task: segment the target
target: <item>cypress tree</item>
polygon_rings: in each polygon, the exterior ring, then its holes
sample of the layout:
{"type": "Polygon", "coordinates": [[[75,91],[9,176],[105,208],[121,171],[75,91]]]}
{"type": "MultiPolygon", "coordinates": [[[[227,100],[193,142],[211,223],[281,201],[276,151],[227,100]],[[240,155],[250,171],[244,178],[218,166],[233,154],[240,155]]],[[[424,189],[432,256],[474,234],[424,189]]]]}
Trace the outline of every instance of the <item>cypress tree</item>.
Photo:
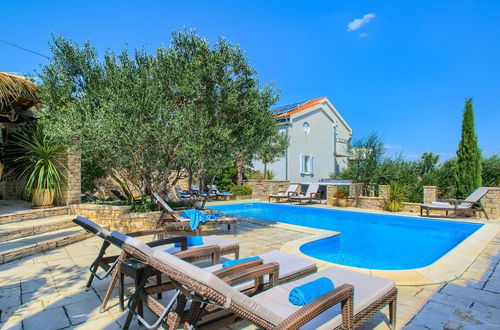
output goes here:
{"type": "Polygon", "coordinates": [[[478,145],[474,125],[474,117],[472,99],[470,98],[466,100],[463,116],[461,138],[457,152],[456,192],[458,198],[464,198],[477,188],[481,186],[482,182],[481,177],[482,168],[481,163],[481,152],[478,145]]]}

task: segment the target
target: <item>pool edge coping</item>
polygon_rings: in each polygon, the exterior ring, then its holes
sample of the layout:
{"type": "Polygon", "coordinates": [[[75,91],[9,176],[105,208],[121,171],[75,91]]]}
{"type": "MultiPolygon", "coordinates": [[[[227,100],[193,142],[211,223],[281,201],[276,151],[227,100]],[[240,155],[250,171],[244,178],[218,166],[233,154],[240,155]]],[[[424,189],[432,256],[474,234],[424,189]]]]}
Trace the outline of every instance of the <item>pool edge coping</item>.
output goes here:
{"type": "MultiPolygon", "coordinates": [[[[295,231],[305,233],[312,235],[307,237],[294,240],[284,244],[280,249],[280,251],[303,258],[311,260],[315,262],[319,270],[333,266],[356,271],[361,273],[393,280],[396,285],[403,286],[428,285],[440,284],[459,279],[463,274],[481,254],[487,246],[496,236],[500,230],[500,224],[481,222],[482,226],[477,230],[433,263],[427,266],[413,269],[403,270],[383,270],[363,268],[349,266],[333,263],[312,257],[305,254],[300,251],[300,247],[304,244],[328,237],[332,237],[341,234],[339,232],[307,227],[279,222],[269,221],[246,217],[240,217],[242,221],[255,223],[271,227],[295,231]]],[[[479,223],[458,219],[452,219],[452,221],[471,223],[479,223]]],[[[433,218],[427,217],[423,219],[443,220],[447,219],[433,218]]],[[[261,201],[251,201],[266,203],[261,201]]]]}

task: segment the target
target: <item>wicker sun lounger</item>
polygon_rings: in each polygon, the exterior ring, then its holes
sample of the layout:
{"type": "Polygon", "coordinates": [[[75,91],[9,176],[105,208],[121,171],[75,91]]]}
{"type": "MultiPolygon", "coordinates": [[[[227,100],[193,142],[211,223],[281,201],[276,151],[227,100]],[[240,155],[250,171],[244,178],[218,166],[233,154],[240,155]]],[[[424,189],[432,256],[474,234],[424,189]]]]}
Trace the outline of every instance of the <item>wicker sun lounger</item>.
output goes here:
{"type": "Polygon", "coordinates": [[[468,196],[465,200],[455,199],[449,199],[445,202],[433,202],[430,204],[420,204],[420,214],[422,217],[425,209],[426,216],[430,216],[430,211],[445,211],[445,215],[449,217],[449,212],[453,212],[453,217],[455,217],[460,213],[465,214],[472,213],[479,210],[479,217],[481,217],[481,212],[484,213],[486,218],[489,219],[488,215],[484,207],[481,202],[481,200],[487,192],[488,188],[480,187],[468,196]]]}
{"type": "MultiPolygon", "coordinates": [[[[157,193],[153,193],[153,196],[162,210],[164,212],[159,219],[157,224],[158,228],[161,227],[181,226],[186,232],[190,230],[189,222],[190,223],[189,219],[185,218],[179,215],[184,212],[182,211],[176,212],[168,205],[164,199],[160,197],[157,193]]],[[[216,220],[212,220],[202,223],[201,225],[215,226],[222,225],[226,225],[229,232],[232,225],[233,232],[236,233],[237,227],[237,218],[232,217],[223,216],[216,220]]],[[[197,233],[201,232],[199,226],[196,230],[197,233]]]]}
{"type": "MultiPolygon", "coordinates": [[[[135,309],[143,301],[159,317],[155,324],[147,326],[157,326],[164,321],[170,326],[177,325],[179,318],[187,318],[187,325],[196,326],[204,309],[215,307],[224,309],[265,329],[296,329],[300,327],[330,329],[342,328],[353,329],[361,325],[369,318],[389,304],[391,325],[395,328],[397,289],[392,281],[334,267],[329,268],[315,274],[287,284],[279,285],[250,298],[230,286],[253,279],[259,284],[264,274],[269,273],[269,268],[277,267],[275,263],[264,265],[255,264],[255,260],[238,265],[239,271],[230,270],[224,275],[224,269],[218,274],[211,273],[183,261],[176,257],[161,251],[154,250],[138,240],[113,231],[112,237],[122,249],[131,255],[147,263],[149,271],[159,271],[170,279],[173,288],[178,290],[169,304],[165,307],[150,295],[156,292],[143,281],[129,301],[128,307],[130,312],[125,323],[126,328],[132,319],[132,314],[138,316],[141,323],[148,324],[135,309]],[[293,305],[288,301],[288,293],[292,288],[320,277],[327,277],[334,283],[335,289],[321,296],[306,306],[301,307],[293,305]],[[180,303],[183,299],[190,302],[191,309],[188,315],[182,315],[185,303],[180,303]],[[173,307],[177,301],[175,310],[173,307]]],[[[269,282],[276,283],[277,274],[271,273],[269,282]]]]}
{"type": "MultiPolygon", "coordinates": [[[[122,307],[124,296],[124,287],[123,278],[120,269],[113,272],[114,268],[119,268],[121,264],[130,265],[132,270],[126,274],[138,281],[140,278],[140,273],[143,269],[133,261],[129,262],[125,254],[109,256],[105,256],[107,249],[111,243],[109,239],[111,233],[94,222],[83,217],[77,216],[73,221],[87,231],[96,235],[103,239],[103,243],[97,257],[91,265],[89,270],[91,274],[86,286],[88,291],[95,277],[102,280],[112,274],[112,277],[101,306],[101,309],[105,309],[113,289],[120,276],[119,291],[119,297],[122,307]],[[99,276],[97,272],[100,267],[105,273],[99,276]]],[[[184,256],[191,262],[210,260],[212,264],[217,264],[221,255],[225,255],[234,254],[235,259],[239,259],[239,242],[214,235],[203,237],[203,245],[193,246],[187,246],[187,236],[164,238],[162,235],[166,233],[161,229],[156,230],[145,230],[127,234],[132,237],[153,236],[160,236],[162,239],[147,243],[149,247],[160,249],[169,253],[177,254],[182,251],[191,250],[191,254],[184,256]],[[175,247],[173,243],[181,243],[181,247],[175,247]],[[217,254],[214,253],[213,247],[217,247],[217,254]],[[204,250],[201,248],[209,248],[204,250]]],[[[157,275],[157,284],[162,280],[157,275]]]]}
{"type": "Polygon", "coordinates": [[[276,201],[276,202],[280,202],[281,199],[285,199],[288,201],[291,195],[296,195],[299,187],[299,184],[291,184],[284,193],[272,194],[268,196],[269,203],[273,197],[276,201]]]}
{"type": "Polygon", "coordinates": [[[309,184],[309,185],[305,194],[304,195],[292,194],[289,197],[289,201],[290,203],[296,201],[300,202],[298,203],[302,205],[302,201],[309,201],[310,204],[313,200],[318,200],[321,204],[321,194],[318,192],[319,188],[319,184],[309,184]]]}

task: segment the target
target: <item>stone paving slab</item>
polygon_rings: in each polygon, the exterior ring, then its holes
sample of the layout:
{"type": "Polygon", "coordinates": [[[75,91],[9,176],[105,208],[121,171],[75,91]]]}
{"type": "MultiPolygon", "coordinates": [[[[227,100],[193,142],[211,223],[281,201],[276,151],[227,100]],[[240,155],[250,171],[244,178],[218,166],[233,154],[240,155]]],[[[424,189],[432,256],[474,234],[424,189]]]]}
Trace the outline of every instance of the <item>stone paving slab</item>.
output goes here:
{"type": "MultiPolygon", "coordinates": [[[[108,283],[96,281],[89,291],[83,290],[88,276],[88,266],[98,251],[102,241],[98,238],[92,238],[76,243],[0,265],[0,297],[9,297],[0,301],[0,329],[30,329],[35,323],[48,322],[47,328],[63,327],[65,329],[119,329],[123,322],[124,315],[118,309],[117,289],[113,294],[107,312],[100,314],[98,310],[108,283]]],[[[498,325],[499,306],[495,299],[498,295],[496,282],[500,277],[498,262],[500,254],[500,237],[497,236],[458,280],[443,284],[416,286],[399,286],[397,320],[398,328],[405,326],[410,329],[427,329],[431,327],[443,328],[445,326],[453,328],[468,327],[493,328],[498,325]]],[[[211,231],[206,234],[218,234],[240,241],[241,257],[246,257],[274,250],[280,250],[283,245],[290,241],[300,239],[313,239],[315,234],[259,224],[241,222],[237,235],[223,231],[211,231]]],[[[369,320],[361,329],[388,329],[388,312],[386,308],[369,320]]],[[[236,322],[228,320],[229,324],[219,324],[213,329],[256,329],[245,321],[236,322]]],[[[131,329],[141,329],[134,320],[131,329]]],[[[118,253],[117,249],[111,249],[113,253],[118,253]]]]}

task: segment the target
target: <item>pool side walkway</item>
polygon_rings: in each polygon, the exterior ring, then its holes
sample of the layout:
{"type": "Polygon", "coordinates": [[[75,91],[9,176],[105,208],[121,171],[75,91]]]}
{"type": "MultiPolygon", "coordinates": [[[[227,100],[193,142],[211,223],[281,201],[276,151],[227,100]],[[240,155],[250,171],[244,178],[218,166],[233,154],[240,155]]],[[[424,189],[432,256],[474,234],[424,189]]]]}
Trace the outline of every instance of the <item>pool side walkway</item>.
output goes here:
{"type": "MultiPolygon", "coordinates": [[[[89,292],[84,290],[88,272],[88,267],[100,248],[101,241],[97,238],[91,238],[77,243],[21,259],[0,266],[0,329],[39,329],[42,324],[44,329],[119,329],[123,323],[124,315],[118,310],[116,293],[113,297],[105,313],[99,313],[99,306],[108,282],[97,282],[89,292]]],[[[458,279],[443,284],[399,286],[397,320],[399,329],[408,324],[408,328],[414,329],[457,328],[500,328],[500,300],[500,234],[493,239],[458,279]]],[[[323,234],[313,229],[308,232],[291,227],[286,228],[269,224],[261,224],[254,222],[241,222],[236,235],[223,231],[213,231],[209,234],[218,234],[238,240],[241,245],[241,257],[246,257],[274,250],[279,250],[287,243],[294,240],[311,239],[323,234]]],[[[387,310],[372,317],[362,328],[365,329],[388,329],[387,310]]],[[[215,328],[234,329],[252,329],[256,328],[244,321],[227,320],[223,323],[219,324],[215,328]]],[[[141,329],[135,321],[130,329],[141,329]]]]}

